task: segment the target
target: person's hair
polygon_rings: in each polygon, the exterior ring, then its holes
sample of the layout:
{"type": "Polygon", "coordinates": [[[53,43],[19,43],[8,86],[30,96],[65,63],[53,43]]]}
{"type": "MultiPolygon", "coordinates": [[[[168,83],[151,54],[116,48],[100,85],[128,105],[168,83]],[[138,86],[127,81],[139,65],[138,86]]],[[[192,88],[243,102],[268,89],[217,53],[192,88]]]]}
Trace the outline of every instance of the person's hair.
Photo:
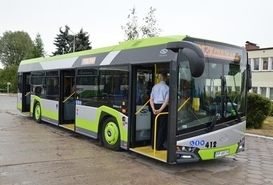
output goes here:
{"type": "Polygon", "coordinates": [[[163,76],[163,79],[167,79],[167,73],[168,72],[165,71],[161,72],[161,74],[162,78],[163,76]]]}

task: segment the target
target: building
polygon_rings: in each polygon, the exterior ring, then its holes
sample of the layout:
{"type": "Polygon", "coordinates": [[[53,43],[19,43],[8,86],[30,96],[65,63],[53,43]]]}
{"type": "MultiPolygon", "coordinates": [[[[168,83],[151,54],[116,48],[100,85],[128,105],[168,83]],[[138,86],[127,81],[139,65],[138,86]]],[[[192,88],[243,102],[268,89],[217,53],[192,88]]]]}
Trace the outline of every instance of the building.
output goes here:
{"type": "Polygon", "coordinates": [[[269,48],[261,48],[254,43],[247,41],[245,46],[247,51],[248,51],[248,57],[251,65],[252,73],[252,89],[249,91],[259,94],[268,98],[272,101],[273,101],[273,47],[269,48]]]}

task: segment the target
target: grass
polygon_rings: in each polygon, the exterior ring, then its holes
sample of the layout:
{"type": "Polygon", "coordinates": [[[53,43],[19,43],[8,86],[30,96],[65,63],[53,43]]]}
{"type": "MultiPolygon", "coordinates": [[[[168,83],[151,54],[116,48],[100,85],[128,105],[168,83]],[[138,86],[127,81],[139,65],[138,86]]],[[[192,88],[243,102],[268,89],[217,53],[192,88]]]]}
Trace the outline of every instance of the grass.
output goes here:
{"type": "Polygon", "coordinates": [[[264,136],[273,137],[273,116],[269,116],[264,122],[263,127],[260,129],[247,129],[246,132],[251,134],[255,134],[264,136]]]}

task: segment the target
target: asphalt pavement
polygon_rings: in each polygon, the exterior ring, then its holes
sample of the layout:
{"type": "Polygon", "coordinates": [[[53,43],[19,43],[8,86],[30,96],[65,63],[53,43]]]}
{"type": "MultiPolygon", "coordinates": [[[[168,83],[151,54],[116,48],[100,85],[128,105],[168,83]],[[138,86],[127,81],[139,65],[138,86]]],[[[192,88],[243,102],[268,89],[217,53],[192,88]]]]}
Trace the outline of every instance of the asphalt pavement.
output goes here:
{"type": "Polygon", "coordinates": [[[153,184],[157,185],[166,184],[207,185],[231,185],[229,184],[244,185],[246,184],[253,185],[273,184],[273,138],[247,134],[246,139],[246,151],[240,153],[235,155],[215,160],[187,164],[169,165],[131,152],[125,151],[116,152],[108,150],[100,146],[97,141],[57,127],[46,123],[38,124],[28,117],[20,113],[16,108],[16,95],[6,95],[0,94],[0,184],[7,185],[35,184],[39,185],[70,184],[104,184],[130,184],[134,185],[143,184],[153,184]]]}

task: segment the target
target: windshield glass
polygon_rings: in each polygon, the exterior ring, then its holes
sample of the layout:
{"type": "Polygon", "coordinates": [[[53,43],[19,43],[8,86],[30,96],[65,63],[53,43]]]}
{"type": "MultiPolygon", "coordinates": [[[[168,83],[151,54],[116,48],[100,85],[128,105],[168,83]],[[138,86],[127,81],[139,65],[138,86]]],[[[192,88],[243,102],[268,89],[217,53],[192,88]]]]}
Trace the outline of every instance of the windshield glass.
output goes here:
{"type": "Polygon", "coordinates": [[[245,85],[246,71],[246,64],[242,62],[242,56],[236,61],[211,58],[206,59],[204,74],[198,78],[193,78],[191,75],[189,61],[182,57],[178,64],[178,106],[177,131],[194,130],[199,128],[210,127],[213,123],[213,126],[222,122],[234,119],[240,119],[240,117],[245,115],[245,99],[246,89],[245,85]]]}

